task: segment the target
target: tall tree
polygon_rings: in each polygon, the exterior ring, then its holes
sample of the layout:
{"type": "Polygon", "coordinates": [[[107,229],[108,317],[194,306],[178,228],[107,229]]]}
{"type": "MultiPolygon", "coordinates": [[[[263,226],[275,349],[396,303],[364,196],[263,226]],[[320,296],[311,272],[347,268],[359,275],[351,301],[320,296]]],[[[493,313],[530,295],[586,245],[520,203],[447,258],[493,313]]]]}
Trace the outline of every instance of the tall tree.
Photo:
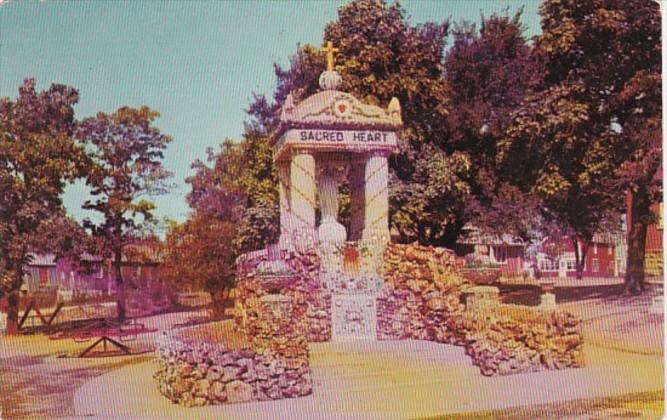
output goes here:
{"type": "Polygon", "coordinates": [[[166,181],[171,175],[162,165],[163,153],[171,139],[152,124],[159,117],[158,113],[145,106],[140,108],[122,107],[112,114],[99,113],[94,117],[86,118],[81,122],[77,132],[77,136],[88,141],[91,147],[91,154],[94,164],[88,174],[87,183],[91,188],[91,195],[97,198],[85,202],[83,207],[100,213],[103,220],[99,223],[94,223],[89,219],[84,220],[84,225],[98,240],[98,248],[101,255],[112,260],[117,288],[117,312],[119,321],[126,319],[126,284],[122,274],[123,249],[144,234],[154,220],[153,213],[155,205],[145,197],[166,193],[169,186],[166,181]]]}
{"type": "Polygon", "coordinates": [[[639,291],[643,286],[643,244],[641,236],[650,220],[650,203],[655,195],[655,174],[660,162],[660,99],[656,92],[660,91],[660,17],[658,3],[644,0],[621,1],[617,0],[545,0],[540,9],[543,33],[536,41],[536,53],[544,65],[540,84],[515,113],[512,126],[508,129],[499,158],[511,173],[512,167],[523,190],[530,189],[544,199],[546,212],[572,230],[573,242],[583,244],[581,253],[577,253],[579,276],[583,265],[587,245],[604,220],[614,218],[613,213],[623,210],[623,198],[628,190],[638,198],[631,220],[626,283],[629,291],[639,291]]]}
{"type": "Polygon", "coordinates": [[[207,291],[211,295],[214,305],[214,313],[222,309],[235,280],[235,260],[237,255],[234,249],[234,240],[236,232],[236,224],[230,219],[225,220],[218,212],[212,213],[198,212],[184,223],[171,225],[165,239],[164,250],[164,262],[161,271],[164,280],[178,290],[183,290],[191,288],[207,291]]]}
{"type": "Polygon", "coordinates": [[[520,20],[523,10],[518,10],[511,18],[507,12],[486,17],[482,15],[479,31],[474,24],[465,23],[456,26],[453,32],[453,44],[446,54],[444,64],[444,76],[449,99],[450,109],[447,119],[449,134],[447,148],[465,155],[473,169],[465,180],[470,186],[470,197],[466,202],[464,218],[489,233],[513,233],[527,240],[535,227],[537,202],[532,195],[524,193],[507,181],[496,164],[497,145],[511,121],[512,112],[521,102],[535,80],[539,67],[523,34],[525,29],[520,20]]]}
{"type": "Polygon", "coordinates": [[[235,253],[240,253],[261,248],[277,239],[279,226],[278,199],[276,186],[277,180],[272,161],[272,152],[266,137],[260,131],[248,129],[241,143],[235,143],[228,139],[223,142],[218,152],[208,149],[207,163],[199,160],[193,163],[194,175],[186,180],[193,187],[187,199],[195,214],[209,214],[218,213],[224,220],[233,219],[237,227],[234,242],[235,253]]]}
{"type": "Polygon", "coordinates": [[[0,99],[0,276],[4,279],[0,286],[0,297],[6,294],[8,299],[8,333],[17,333],[18,317],[18,292],[23,282],[23,268],[29,257],[29,253],[45,243],[43,239],[52,236],[49,231],[55,219],[64,213],[60,197],[67,182],[83,175],[88,162],[83,146],[77,143],[73,137],[75,122],[73,106],[79,101],[78,92],[73,88],[54,83],[45,91],[37,91],[35,79],[26,79],[20,87],[18,97],[14,100],[7,98],[0,99]]]}

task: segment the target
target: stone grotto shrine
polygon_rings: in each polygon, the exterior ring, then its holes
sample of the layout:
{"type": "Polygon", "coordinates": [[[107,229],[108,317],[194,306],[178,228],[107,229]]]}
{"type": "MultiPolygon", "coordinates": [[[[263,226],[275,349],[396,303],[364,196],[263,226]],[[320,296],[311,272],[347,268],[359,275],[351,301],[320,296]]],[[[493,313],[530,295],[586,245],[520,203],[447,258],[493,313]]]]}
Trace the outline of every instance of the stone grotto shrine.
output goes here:
{"type": "Polygon", "coordinates": [[[279,180],[280,236],[278,243],[238,257],[234,322],[236,334],[245,337],[242,343],[213,345],[171,335],[159,347],[160,369],[156,375],[162,393],[173,401],[189,406],[304,396],[312,392],[307,342],[346,340],[426,340],[466,347],[466,352],[484,376],[583,366],[582,336],[578,319],[552,306],[530,307],[500,303],[498,288],[472,285],[461,276],[453,251],[414,244],[395,244],[390,241],[388,158],[399,144],[402,123],[400,101],[394,97],[385,108],[362,103],[352,95],[339,90],[343,79],[333,68],[333,48],[330,42],[325,49],[328,66],[319,79],[321,91],[299,101],[289,94],[282,107],[278,128],[270,140],[279,180]],[[347,229],[339,220],[339,191],[344,183],[349,190],[350,221],[347,229]]]}

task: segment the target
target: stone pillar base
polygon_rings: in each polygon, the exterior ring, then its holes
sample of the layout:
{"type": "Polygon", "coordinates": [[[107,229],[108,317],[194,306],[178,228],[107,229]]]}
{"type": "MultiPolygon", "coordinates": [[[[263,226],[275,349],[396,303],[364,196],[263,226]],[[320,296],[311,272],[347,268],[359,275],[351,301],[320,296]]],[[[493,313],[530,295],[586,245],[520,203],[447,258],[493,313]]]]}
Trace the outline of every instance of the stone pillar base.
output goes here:
{"type": "Polygon", "coordinates": [[[479,311],[484,311],[496,308],[500,305],[499,294],[499,288],[492,286],[475,286],[468,290],[469,295],[466,300],[466,310],[479,311]]]}
{"type": "Polygon", "coordinates": [[[540,309],[547,310],[555,310],[556,308],[556,298],[555,294],[551,293],[543,293],[540,298],[540,309]]]}
{"type": "Polygon", "coordinates": [[[317,234],[315,229],[301,228],[293,233],[292,238],[292,248],[299,252],[303,252],[314,249],[318,241],[317,234]]]}

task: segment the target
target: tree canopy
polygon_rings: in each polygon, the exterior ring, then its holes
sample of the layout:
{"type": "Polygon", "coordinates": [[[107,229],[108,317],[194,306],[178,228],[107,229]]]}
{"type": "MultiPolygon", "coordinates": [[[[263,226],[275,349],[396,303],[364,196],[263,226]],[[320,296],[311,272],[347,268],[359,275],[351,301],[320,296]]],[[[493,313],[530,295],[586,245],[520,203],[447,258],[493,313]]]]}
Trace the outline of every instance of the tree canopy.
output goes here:
{"type": "Polygon", "coordinates": [[[58,84],[54,84],[44,91],[37,91],[35,79],[26,79],[19,88],[18,97],[14,100],[7,98],[0,99],[0,276],[4,279],[0,288],[0,297],[5,294],[9,296],[8,329],[10,333],[16,332],[18,312],[18,293],[23,281],[23,264],[28,261],[28,253],[44,244],[44,238],[51,236],[50,228],[60,224],[64,213],[61,196],[66,183],[84,175],[89,163],[83,145],[77,143],[73,136],[76,125],[73,108],[79,98],[78,92],[73,88],[58,84]]]}
{"type": "MultiPolygon", "coordinates": [[[[523,191],[529,191],[539,197],[545,212],[571,233],[575,241],[584,244],[583,255],[576,255],[580,274],[587,245],[605,221],[616,216],[623,209],[626,192],[648,196],[643,191],[656,191],[655,174],[660,164],[661,148],[660,115],[660,15],[657,3],[644,1],[616,1],[596,0],[574,1],[545,0],[540,7],[543,33],[536,41],[535,57],[542,65],[538,85],[513,113],[512,122],[501,143],[498,160],[523,191]]],[[[651,200],[647,196],[637,217],[646,219],[651,200]]],[[[628,272],[637,271],[630,262],[634,250],[630,246],[628,272]]],[[[635,228],[645,231],[647,219],[635,228]]]]}
{"type": "Polygon", "coordinates": [[[104,219],[98,224],[86,219],[84,225],[98,241],[98,254],[113,259],[116,281],[118,288],[118,316],[121,321],[125,319],[125,286],[121,268],[123,248],[141,236],[154,220],[153,213],[155,206],[147,197],[166,192],[169,185],[165,182],[171,175],[162,165],[163,153],[171,139],[152,124],[160,115],[147,107],[135,108],[123,107],[112,114],[99,113],[94,117],[86,118],[78,125],[77,136],[90,144],[89,152],[94,162],[87,174],[87,183],[91,188],[91,195],[95,198],[84,203],[83,207],[100,213],[104,219]]]}

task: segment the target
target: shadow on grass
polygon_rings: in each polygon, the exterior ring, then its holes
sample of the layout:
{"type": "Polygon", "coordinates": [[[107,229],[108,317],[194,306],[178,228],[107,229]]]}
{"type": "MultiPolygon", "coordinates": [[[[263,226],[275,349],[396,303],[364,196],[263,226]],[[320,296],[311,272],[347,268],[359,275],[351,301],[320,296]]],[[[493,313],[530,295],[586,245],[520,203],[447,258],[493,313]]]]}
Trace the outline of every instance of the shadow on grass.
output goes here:
{"type": "Polygon", "coordinates": [[[519,407],[500,410],[455,414],[432,417],[428,419],[439,419],[446,420],[460,419],[529,420],[547,418],[579,418],[594,419],[623,418],[663,418],[664,410],[664,396],[663,391],[654,391],[652,392],[636,393],[613,397],[607,397],[566,401],[527,407],[519,407]]]}
{"type": "MultiPolygon", "coordinates": [[[[662,293],[662,286],[649,284],[646,291],[642,294],[634,296],[624,294],[624,284],[614,284],[612,285],[580,286],[566,287],[556,287],[554,291],[558,303],[578,302],[586,300],[597,299],[612,303],[612,302],[621,304],[626,303],[631,304],[638,301],[650,300],[657,294],[662,293]]],[[[499,287],[501,294],[501,300],[503,303],[524,305],[529,306],[535,306],[539,305],[542,291],[539,286],[525,285],[501,285],[499,287]]]]}

